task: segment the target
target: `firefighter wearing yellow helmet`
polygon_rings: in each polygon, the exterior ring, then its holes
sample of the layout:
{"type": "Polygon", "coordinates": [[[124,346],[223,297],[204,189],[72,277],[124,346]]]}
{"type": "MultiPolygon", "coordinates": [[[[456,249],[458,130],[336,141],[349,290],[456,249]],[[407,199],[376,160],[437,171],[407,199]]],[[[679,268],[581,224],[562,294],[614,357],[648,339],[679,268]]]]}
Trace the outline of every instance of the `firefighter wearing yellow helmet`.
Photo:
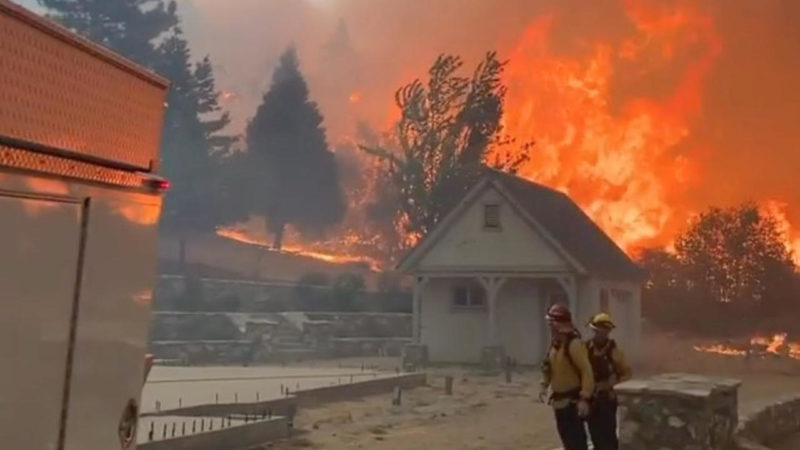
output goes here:
{"type": "Polygon", "coordinates": [[[610,315],[602,311],[592,317],[588,325],[593,330],[594,335],[587,343],[588,354],[593,371],[595,382],[595,390],[591,412],[587,420],[592,442],[595,450],[618,450],[618,442],[616,431],[617,426],[616,422],[617,400],[613,390],[614,385],[631,378],[632,371],[623,352],[609,336],[615,325],[610,315]]]}

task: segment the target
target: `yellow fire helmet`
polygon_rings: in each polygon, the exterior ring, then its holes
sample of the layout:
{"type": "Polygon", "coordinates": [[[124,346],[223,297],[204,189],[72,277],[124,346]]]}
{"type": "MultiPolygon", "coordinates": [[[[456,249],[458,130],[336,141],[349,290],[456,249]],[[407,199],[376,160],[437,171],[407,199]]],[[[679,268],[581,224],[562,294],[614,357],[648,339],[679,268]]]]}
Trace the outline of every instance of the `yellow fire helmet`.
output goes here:
{"type": "Polygon", "coordinates": [[[599,329],[597,328],[608,329],[612,329],[616,327],[611,317],[608,313],[602,312],[593,316],[589,322],[589,327],[593,329],[599,329]]]}

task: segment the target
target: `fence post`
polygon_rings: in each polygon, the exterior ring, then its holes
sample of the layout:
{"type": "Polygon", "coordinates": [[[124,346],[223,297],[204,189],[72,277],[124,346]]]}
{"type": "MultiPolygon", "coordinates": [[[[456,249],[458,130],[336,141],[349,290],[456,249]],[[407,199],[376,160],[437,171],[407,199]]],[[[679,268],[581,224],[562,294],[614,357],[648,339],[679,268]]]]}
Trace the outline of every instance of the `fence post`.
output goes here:
{"type": "Polygon", "coordinates": [[[396,406],[400,406],[401,405],[402,397],[402,389],[399,385],[394,388],[394,394],[392,402],[392,405],[396,406]]]}
{"type": "Polygon", "coordinates": [[[445,394],[448,395],[452,395],[453,389],[453,380],[454,380],[453,376],[449,375],[445,377],[445,394]]]}

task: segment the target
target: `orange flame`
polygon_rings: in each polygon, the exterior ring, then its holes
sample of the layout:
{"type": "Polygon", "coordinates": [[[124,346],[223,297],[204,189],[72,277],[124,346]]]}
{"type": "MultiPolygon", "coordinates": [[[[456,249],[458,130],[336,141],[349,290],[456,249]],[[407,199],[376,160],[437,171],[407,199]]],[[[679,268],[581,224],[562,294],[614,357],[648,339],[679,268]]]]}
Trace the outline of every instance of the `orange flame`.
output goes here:
{"type": "Polygon", "coordinates": [[[711,17],[684,4],[673,8],[658,8],[648,1],[623,1],[626,13],[635,26],[636,33],[617,46],[602,42],[586,42],[586,58],[556,56],[551,50],[551,30],[559,18],[553,15],[537,20],[527,29],[511,55],[505,78],[508,88],[504,131],[521,143],[536,142],[534,156],[519,174],[569,193],[599,225],[626,249],[655,240],[663,240],[665,230],[680,212],[670,206],[669,198],[687,189],[694,177],[693,161],[674,155],[674,149],[690,135],[693,123],[702,110],[702,90],[704,82],[722,48],[711,17]],[[689,63],[669,94],[664,99],[632,98],[618,106],[612,94],[612,83],[618,65],[672,61],[676,52],[698,49],[697,56],[689,63]]]}
{"type": "MultiPolygon", "coordinates": [[[[761,335],[754,336],[749,341],[749,350],[751,354],[762,355],[781,355],[800,360],[800,343],[787,341],[788,333],[778,333],[768,337],[761,335]]],[[[698,345],[693,347],[696,351],[708,353],[713,353],[732,356],[745,356],[749,351],[721,344],[714,344],[712,345],[698,345]]]]}
{"type": "Polygon", "coordinates": [[[779,349],[783,348],[786,343],[787,333],[779,333],[773,335],[770,339],[762,336],[758,336],[754,337],[750,340],[750,344],[754,346],[762,346],[766,347],[765,351],[768,353],[777,354],[779,349]]]}
{"type": "MultiPolygon", "coordinates": [[[[703,113],[705,84],[725,48],[711,13],[692,0],[619,0],[631,25],[629,33],[616,40],[587,39],[579,43],[577,50],[566,53],[559,48],[557,28],[564,19],[557,12],[533,19],[512,46],[500,52],[510,59],[502,80],[508,88],[504,110],[503,133],[515,138],[518,144],[536,143],[531,160],[520,169],[518,174],[568,193],[600,227],[628,252],[642,246],[669,244],[674,234],[694,212],[685,203],[699,179],[704,148],[686,148],[703,113]],[[669,71],[670,77],[658,94],[627,93],[625,76],[635,67],[636,77],[669,71]]],[[[361,257],[380,261],[364,243],[378,243],[364,216],[364,201],[373,199],[374,179],[362,187],[348,191],[349,211],[335,238],[309,242],[299,239],[289,239],[288,246],[301,252],[332,256],[326,260],[361,257]]],[[[768,201],[765,205],[778,222],[796,261],[800,265],[800,233],[789,224],[786,203],[768,201]]],[[[362,94],[370,86],[359,86],[358,90],[344,91],[336,95],[362,107],[377,96],[362,94]]],[[[398,77],[408,82],[424,73],[414,61],[401,68],[398,77]]],[[[372,124],[382,123],[390,129],[401,115],[393,104],[385,117],[372,117],[372,124]]],[[[401,232],[400,239],[405,247],[413,246],[421,238],[401,232]]],[[[519,151],[509,146],[491,149],[491,157],[519,151]]],[[[346,141],[346,137],[332,136],[331,141],[346,141]]],[[[371,168],[367,162],[363,164],[365,175],[371,168]]],[[[395,225],[401,231],[403,217],[395,225]]]]}
{"type": "MultiPolygon", "coordinates": [[[[381,270],[382,266],[381,262],[377,259],[362,255],[354,254],[350,254],[345,252],[339,253],[316,249],[316,247],[324,247],[325,243],[314,245],[290,244],[284,244],[280,252],[287,254],[303,256],[322,261],[339,264],[363,264],[370,268],[370,270],[377,271],[381,270]]],[[[260,246],[270,250],[270,243],[265,239],[258,238],[254,234],[241,229],[226,227],[216,230],[216,235],[247,244],[260,246]]]]}
{"type": "Polygon", "coordinates": [[[787,203],[774,200],[769,200],[764,205],[764,210],[776,221],[779,231],[784,238],[786,249],[791,252],[796,265],[800,266],[800,231],[794,231],[792,226],[788,219],[787,211],[788,207],[787,203]]]}
{"type": "Polygon", "coordinates": [[[702,352],[720,354],[724,355],[739,356],[744,356],[747,352],[743,350],[739,350],[727,347],[721,344],[713,344],[715,345],[703,346],[693,346],[694,350],[702,352]]]}

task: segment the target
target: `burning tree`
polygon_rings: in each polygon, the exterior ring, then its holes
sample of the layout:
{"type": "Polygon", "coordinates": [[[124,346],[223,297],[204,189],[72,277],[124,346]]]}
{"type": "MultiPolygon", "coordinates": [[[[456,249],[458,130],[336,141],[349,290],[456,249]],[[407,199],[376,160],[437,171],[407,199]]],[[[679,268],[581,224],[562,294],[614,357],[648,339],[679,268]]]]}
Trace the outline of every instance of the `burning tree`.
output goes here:
{"type": "Polygon", "coordinates": [[[800,281],[789,250],[775,220],[750,203],[727,209],[712,208],[695,218],[686,231],[676,238],[674,253],[658,249],[649,249],[642,253],[639,261],[649,270],[650,278],[644,293],[645,314],[663,325],[689,327],[696,331],[730,331],[734,326],[751,327],[759,320],[770,319],[775,320],[782,314],[796,311],[800,297],[800,281]],[[690,309],[696,314],[686,315],[690,309]]]}
{"type": "Polygon", "coordinates": [[[274,234],[273,248],[281,249],[286,225],[293,225],[303,234],[319,234],[326,228],[339,222],[343,217],[346,208],[340,186],[334,154],[330,151],[322,125],[323,119],[315,102],[311,101],[306,83],[299,69],[299,64],[295,50],[290,47],[282,56],[273,74],[271,88],[263,95],[263,101],[247,128],[246,139],[249,158],[253,167],[263,172],[263,182],[255,200],[266,219],[268,231],[274,234]]]}
{"type": "Polygon", "coordinates": [[[511,139],[501,135],[501,121],[506,90],[500,79],[505,63],[498,60],[495,52],[489,52],[470,77],[457,74],[463,63],[458,56],[440,55],[429,71],[429,79],[426,85],[419,78],[397,90],[395,96],[396,104],[401,111],[401,117],[396,125],[393,148],[365,145],[360,148],[385,161],[385,179],[389,182],[379,203],[388,204],[395,200],[393,212],[400,215],[406,232],[414,236],[425,235],[478,177],[484,165],[488,163],[496,168],[513,171],[528,159],[528,145],[523,146],[523,151],[512,157],[487,161],[488,151],[494,146],[510,143],[511,139]]]}

